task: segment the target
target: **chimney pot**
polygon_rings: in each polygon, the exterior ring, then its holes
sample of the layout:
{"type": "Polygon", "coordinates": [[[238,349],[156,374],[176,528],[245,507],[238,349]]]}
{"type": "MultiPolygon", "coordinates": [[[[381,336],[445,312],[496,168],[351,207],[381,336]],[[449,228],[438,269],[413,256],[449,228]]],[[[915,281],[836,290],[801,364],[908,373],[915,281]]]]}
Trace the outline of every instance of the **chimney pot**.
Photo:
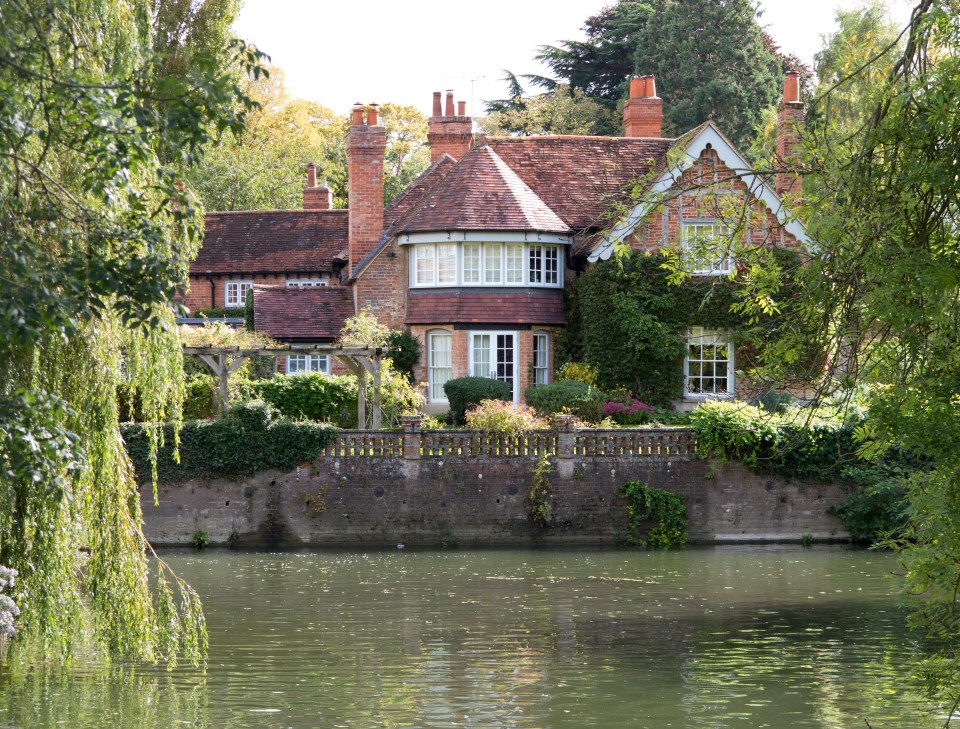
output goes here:
{"type": "Polygon", "coordinates": [[[662,134],[663,103],[661,99],[656,96],[655,79],[654,75],[644,75],[632,79],[630,85],[630,97],[625,103],[623,109],[624,131],[626,137],[639,137],[660,138],[662,134]]]}
{"type": "Polygon", "coordinates": [[[356,102],[353,108],[352,113],[352,125],[360,125],[364,124],[364,112],[362,104],[360,102],[356,102]]]}
{"type": "Polygon", "coordinates": [[[655,77],[654,75],[650,75],[646,77],[646,81],[645,96],[648,98],[657,98],[656,90],[655,77]]]}
{"type": "Polygon", "coordinates": [[[445,111],[444,116],[450,117],[454,116],[454,94],[453,90],[449,90],[446,92],[445,111]]]}
{"type": "Polygon", "coordinates": [[[369,105],[367,112],[367,124],[371,126],[378,125],[379,121],[379,105],[374,102],[369,105]]]}
{"type": "Polygon", "coordinates": [[[442,93],[439,91],[433,93],[433,105],[432,116],[438,117],[442,116],[442,103],[441,99],[442,93]]]}
{"type": "Polygon", "coordinates": [[[466,101],[458,101],[458,108],[457,115],[462,117],[467,115],[465,110],[466,106],[466,101]]]}
{"type": "Polygon", "coordinates": [[[646,76],[637,76],[630,80],[629,97],[632,99],[646,97],[646,76]]]}
{"type": "Polygon", "coordinates": [[[316,164],[312,162],[307,165],[307,187],[312,188],[316,186],[316,164]]]}
{"type": "Polygon", "coordinates": [[[783,103],[797,103],[800,101],[799,92],[799,72],[790,70],[786,74],[784,84],[783,103]]]}

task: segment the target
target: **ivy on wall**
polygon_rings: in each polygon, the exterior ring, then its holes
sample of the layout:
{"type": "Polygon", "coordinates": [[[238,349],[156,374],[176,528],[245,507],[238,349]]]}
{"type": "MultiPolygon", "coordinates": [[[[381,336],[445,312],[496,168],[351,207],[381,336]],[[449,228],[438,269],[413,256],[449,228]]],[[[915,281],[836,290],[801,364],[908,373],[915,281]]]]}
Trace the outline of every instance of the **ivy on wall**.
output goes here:
{"type": "MultiPolygon", "coordinates": [[[[733,311],[738,301],[738,282],[728,277],[689,278],[678,284],[668,282],[669,272],[664,255],[632,253],[621,260],[612,259],[598,264],[577,278],[566,294],[567,329],[559,336],[558,361],[580,361],[596,367],[599,387],[605,390],[624,388],[639,395],[646,404],[665,407],[682,396],[683,370],[687,332],[692,326],[729,331],[736,347],[737,369],[748,369],[762,349],[764,341],[776,331],[779,319],[775,314],[757,322],[733,311]]],[[[795,270],[800,261],[795,253],[778,250],[771,253],[784,270],[795,270]]],[[[784,291],[784,299],[791,297],[789,291],[784,291]]]]}
{"type": "MultiPolygon", "coordinates": [[[[172,452],[173,434],[170,426],[165,426],[164,441],[157,458],[157,483],[180,483],[195,478],[232,477],[247,475],[269,469],[289,470],[304,462],[316,459],[324,447],[333,441],[336,431],[333,427],[306,422],[295,422],[278,417],[271,407],[261,402],[236,404],[224,417],[215,420],[185,422],[180,434],[179,463],[173,460],[172,452]]],[[[149,455],[150,444],[146,426],[138,424],[123,424],[121,431],[140,483],[149,483],[151,478],[149,455]]]]}

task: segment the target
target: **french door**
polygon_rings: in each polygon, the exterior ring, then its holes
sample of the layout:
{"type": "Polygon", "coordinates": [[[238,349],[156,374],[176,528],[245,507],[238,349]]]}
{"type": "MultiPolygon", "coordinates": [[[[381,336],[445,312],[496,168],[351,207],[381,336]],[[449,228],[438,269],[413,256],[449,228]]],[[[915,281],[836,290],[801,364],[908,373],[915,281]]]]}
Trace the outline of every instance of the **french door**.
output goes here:
{"type": "Polygon", "coordinates": [[[517,368],[517,332],[471,332],[470,337],[470,371],[473,376],[496,379],[510,384],[513,400],[516,401],[518,397],[517,368]]]}

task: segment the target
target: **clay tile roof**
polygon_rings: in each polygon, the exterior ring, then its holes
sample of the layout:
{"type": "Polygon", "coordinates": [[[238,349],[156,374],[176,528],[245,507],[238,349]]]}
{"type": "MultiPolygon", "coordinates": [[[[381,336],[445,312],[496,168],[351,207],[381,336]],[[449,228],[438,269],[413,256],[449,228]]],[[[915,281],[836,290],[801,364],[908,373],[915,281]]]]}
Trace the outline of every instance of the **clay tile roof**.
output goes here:
{"type": "Polygon", "coordinates": [[[565,321],[562,291],[531,291],[490,293],[481,291],[444,291],[418,292],[413,290],[409,291],[406,324],[455,324],[460,323],[565,325],[565,321]]]}
{"type": "Polygon", "coordinates": [[[397,228],[397,232],[416,232],[460,230],[539,231],[565,234],[570,232],[568,225],[488,146],[472,147],[425,197],[423,201],[397,228]]]}
{"type": "Polygon", "coordinates": [[[603,217],[613,201],[629,190],[637,179],[645,176],[661,164],[673,141],[668,139],[573,136],[542,136],[538,137],[488,137],[485,142],[499,157],[527,185],[574,231],[608,226],[610,222],[603,217]]]}
{"type": "Polygon", "coordinates": [[[386,208],[384,212],[384,227],[388,229],[399,221],[421,202],[426,195],[440,182],[457,162],[448,154],[444,154],[416,178],[399,194],[392,201],[386,208]]]}
{"type": "Polygon", "coordinates": [[[194,275],[208,272],[231,274],[241,273],[294,272],[331,272],[333,260],[346,245],[348,237],[348,210],[273,210],[265,211],[210,212],[206,214],[204,240],[197,258],[190,266],[194,275]]]}
{"type": "Polygon", "coordinates": [[[254,322],[256,331],[263,332],[275,339],[282,340],[330,340],[339,336],[346,320],[354,314],[351,290],[347,287],[337,286],[300,289],[271,286],[255,286],[253,288],[254,322]]]}

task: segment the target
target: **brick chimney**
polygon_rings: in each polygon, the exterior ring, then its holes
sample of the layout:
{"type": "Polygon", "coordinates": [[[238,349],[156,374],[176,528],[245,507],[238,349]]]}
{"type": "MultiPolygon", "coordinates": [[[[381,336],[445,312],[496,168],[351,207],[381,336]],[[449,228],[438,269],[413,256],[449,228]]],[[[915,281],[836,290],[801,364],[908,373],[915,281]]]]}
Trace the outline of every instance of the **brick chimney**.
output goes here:
{"type": "Polygon", "coordinates": [[[626,102],[623,109],[625,137],[637,137],[660,138],[662,134],[663,103],[661,98],[656,96],[655,77],[651,75],[634,77],[630,83],[630,97],[626,102]]]}
{"type": "Polygon", "coordinates": [[[428,139],[431,151],[431,163],[435,162],[446,153],[450,155],[457,160],[469,150],[472,142],[472,118],[465,114],[465,102],[458,101],[456,113],[454,107],[454,93],[449,89],[446,93],[445,110],[441,104],[441,92],[434,92],[432,114],[428,121],[428,139]]]}
{"type": "Polygon", "coordinates": [[[776,175],[775,189],[777,193],[792,208],[798,207],[802,201],[802,177],[796,172],[788,171],[797,164],[797,155],[795,148],[799,143],[805,116],[805,109],[799,93],[799,73],[795,71],[788,71],[785,78],[783,99],[778,109],[776,147],[777,167],[779,171],[776,175]]]}
{"type": "Polygon", "coordinates": [[[354,106],[351,126],[346,137],[348,172],[349,232],[348,250],[350,275],[352,275],[361,261],[379,242],[383,228],[384,196],[384,157],[386,145],[385,128],[379,124],[379,107],[375,104],[364,106],[358,103],[354,106]]]}
{"type": "Polygon", "coordinates": [[[325,183],[318,187],[316,184],[316,165],[311,162],[307,167],[307,184],[303,191],[303,210],[327,210],[333,207],[332,191],[325,183]]]}

